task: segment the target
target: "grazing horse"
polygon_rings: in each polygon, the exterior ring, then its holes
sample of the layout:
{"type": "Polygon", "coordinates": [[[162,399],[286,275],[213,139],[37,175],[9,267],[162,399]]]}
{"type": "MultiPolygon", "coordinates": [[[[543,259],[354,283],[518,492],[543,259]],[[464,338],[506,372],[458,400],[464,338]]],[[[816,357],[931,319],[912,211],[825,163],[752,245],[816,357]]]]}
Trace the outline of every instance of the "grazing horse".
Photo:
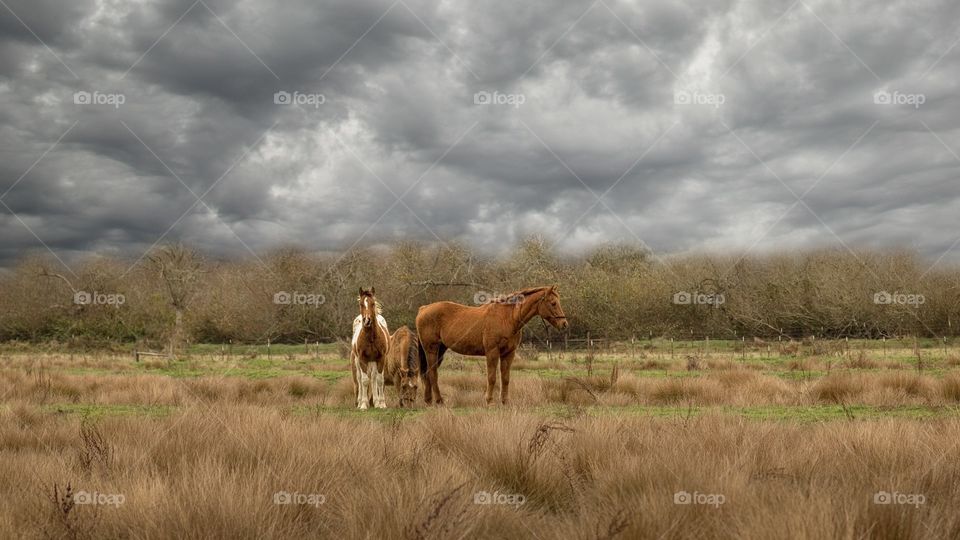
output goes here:
{"type": "Polygon", "coordinates": [[[385,371],[385,383],[392,384],[397,390],[400,408],[408,404],[412,407],[416,403],[417,382],[419,375],[419,340],[416,334],[405,326],[400,326],[390,338],[390,342],[385,371]]]}
{"type": "Polygon", "coordinates": [[[375,289],[365,290],[361,287],[358,298],[360,313],[353,322],[353,333],[351,349],[351,368],[357,407],[366,410],[371,405],[377,408],[386,408],[384,393],[384,370],[389,349],[390,337],[386,322],[380,313],[381,307],[375,297],[375,289]]]}
{"type": "Polygon", "coordinates": [[[420,372],[425,385],[424,400],[428,405],[435,400],[438,405],[443,403],[437,380],[437,371],[447,348],[463,355],[486,357],[487,377],[486,402],[492,404],[498,364],[500,372],[501,386],[500,396],[502,404],[507,404],[508,398],[510,370],[516,349],[521,340],[521,332],[524,325],[538,315],[560,331],[566,329],[568,324],[560,303],[560,298],[555,286],[524,289],[507,296],[505,301],[492,302],[478,307],[471,307],[449,302],[438,302],[421,307],[416,318],[416,324],[421,346],[420,372]]]}

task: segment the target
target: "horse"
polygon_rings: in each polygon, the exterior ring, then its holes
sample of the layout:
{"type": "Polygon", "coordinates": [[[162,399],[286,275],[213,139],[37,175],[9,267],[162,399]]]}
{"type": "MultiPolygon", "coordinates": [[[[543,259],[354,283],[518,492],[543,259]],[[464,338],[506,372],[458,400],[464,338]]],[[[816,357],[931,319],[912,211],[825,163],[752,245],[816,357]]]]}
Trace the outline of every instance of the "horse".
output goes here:
{"type": "Polygon", "coordinates": [[[351,369],[357,406],[360,409],[367,409],[369,405],[378,408],[386,408],[384,393],[384,370],[389,350],[390,336],[386,321],[381,314],[381,307],[375,296],[375,289],[365,290],[361,286],[358,298],[360,313],[353,322],[353,334],[351,348],[351,369]]]}
{"type": "Polygon", "coordinates": [[[391,336],[385,371],[385,384],[391,384],[396,388],[401,409],[406,404],[415,405],[418,386],[417,382],[419,375],[419,340],[416,334],[405,326],[401,326],[391,336]]]}
{"type": "Polygon", "coordinates": [[[505,406],[508,401],[510,370],[521,335],[523,326],[535,316],[539,316],[558,330],[565,330],[569,325],[560,304],[560,297],[555,286],[544,286],[524,289],[506,296],[505,300],[488,303],[477,308],[450,302],[437,302],[421,307],[415,320],[420,343],[420,371],[424,384],[424,401],[429,405],[435,400],[438,405],[443,403],[437,380],[437,370],[447,349],[468,356],[486,356],[487,374],[486,403],[492,404],[498,364],[501,382],[500,398],[505,406]]]}

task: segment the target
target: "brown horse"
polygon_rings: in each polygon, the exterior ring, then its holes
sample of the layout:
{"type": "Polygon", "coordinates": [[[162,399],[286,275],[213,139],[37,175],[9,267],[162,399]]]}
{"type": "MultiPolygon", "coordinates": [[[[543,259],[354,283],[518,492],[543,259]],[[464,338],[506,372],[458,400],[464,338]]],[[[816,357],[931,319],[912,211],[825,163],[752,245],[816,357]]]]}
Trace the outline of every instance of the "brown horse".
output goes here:
{"type": "Polygon", "coordinates": [[[400,326],[391,337],[385,372],[385,384],[392,384],[397,390],[400,408],[408,404],[412,407],[416,401],[417,383],[419,376],[419,340],[416,334],[405,326],[400,326]]]}
{"type": "Polygon", "coordinates": [[[358,300],[360,313],[353,322],[353,333],[351,349],[351,369],[357,408],[366,409],[371,405],[377,408],[386,408],[384,393],[384,370],[390,342],[390,336],[385,319],[380,314],[381,308],[375,297],[375,289],[366,290],[360,288],[358,300]]]}
{"type": "Polygon", "coordinates": [[[505,301],[500,301],[477,307],[470,307],[450,302],[439,302],[420,307],[416,320],[416,325],[421,344],[421,360],[420,371],[425,385],[424,400],[428,404],[435,400],[438,405],[443,403],[437,380],[437,370],[447,348],[463,355],[486,357],[487,375],[486,401],[488,405],[492,403],[498,362],[501,382],[501,403],[506,404],[508,400],[510,370],[516,349],[521,339],[521,330],[525,324],[538,315],[560,331],[566,329],[568,324],[560,303],[560,298],[555,286],[524,289],[507,296],[505,301]]]}

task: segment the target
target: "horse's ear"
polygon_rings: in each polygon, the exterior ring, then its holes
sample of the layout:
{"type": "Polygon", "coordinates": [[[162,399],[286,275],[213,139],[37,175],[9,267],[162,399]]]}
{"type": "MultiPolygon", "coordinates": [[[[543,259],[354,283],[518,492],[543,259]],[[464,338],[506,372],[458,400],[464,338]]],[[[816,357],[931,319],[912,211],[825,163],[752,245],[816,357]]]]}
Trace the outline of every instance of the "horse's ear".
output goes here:
{"type": "Polygon", "coordinates": [[[370,289],[370,293],[371,295],[375,295],[375,287],[371,287],[370,289]]]}
{"type": "Polygon", "coordinates": [[[362,296],[364,292],[364,291],[363,287],[360,287],[359,290],[359,295],[362,296]]]}

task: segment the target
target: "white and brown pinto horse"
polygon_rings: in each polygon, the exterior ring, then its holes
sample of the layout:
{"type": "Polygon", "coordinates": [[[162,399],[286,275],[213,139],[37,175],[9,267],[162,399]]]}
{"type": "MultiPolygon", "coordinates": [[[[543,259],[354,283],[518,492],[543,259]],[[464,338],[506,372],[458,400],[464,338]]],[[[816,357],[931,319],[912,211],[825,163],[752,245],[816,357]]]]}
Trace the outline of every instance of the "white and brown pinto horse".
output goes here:
{"type": "Polygon", "coordinates": [[[371,406],[378,408],[386,408],[384,389],[384,374],[390,343],[390,336],[386,321],[380,313],[381,308],[375,297],[375,289],[366,290],[361,287],[358,298],[360,313],[354,320],[351,350],[351,368],[357,407],[364,410],[371,406]]]}

